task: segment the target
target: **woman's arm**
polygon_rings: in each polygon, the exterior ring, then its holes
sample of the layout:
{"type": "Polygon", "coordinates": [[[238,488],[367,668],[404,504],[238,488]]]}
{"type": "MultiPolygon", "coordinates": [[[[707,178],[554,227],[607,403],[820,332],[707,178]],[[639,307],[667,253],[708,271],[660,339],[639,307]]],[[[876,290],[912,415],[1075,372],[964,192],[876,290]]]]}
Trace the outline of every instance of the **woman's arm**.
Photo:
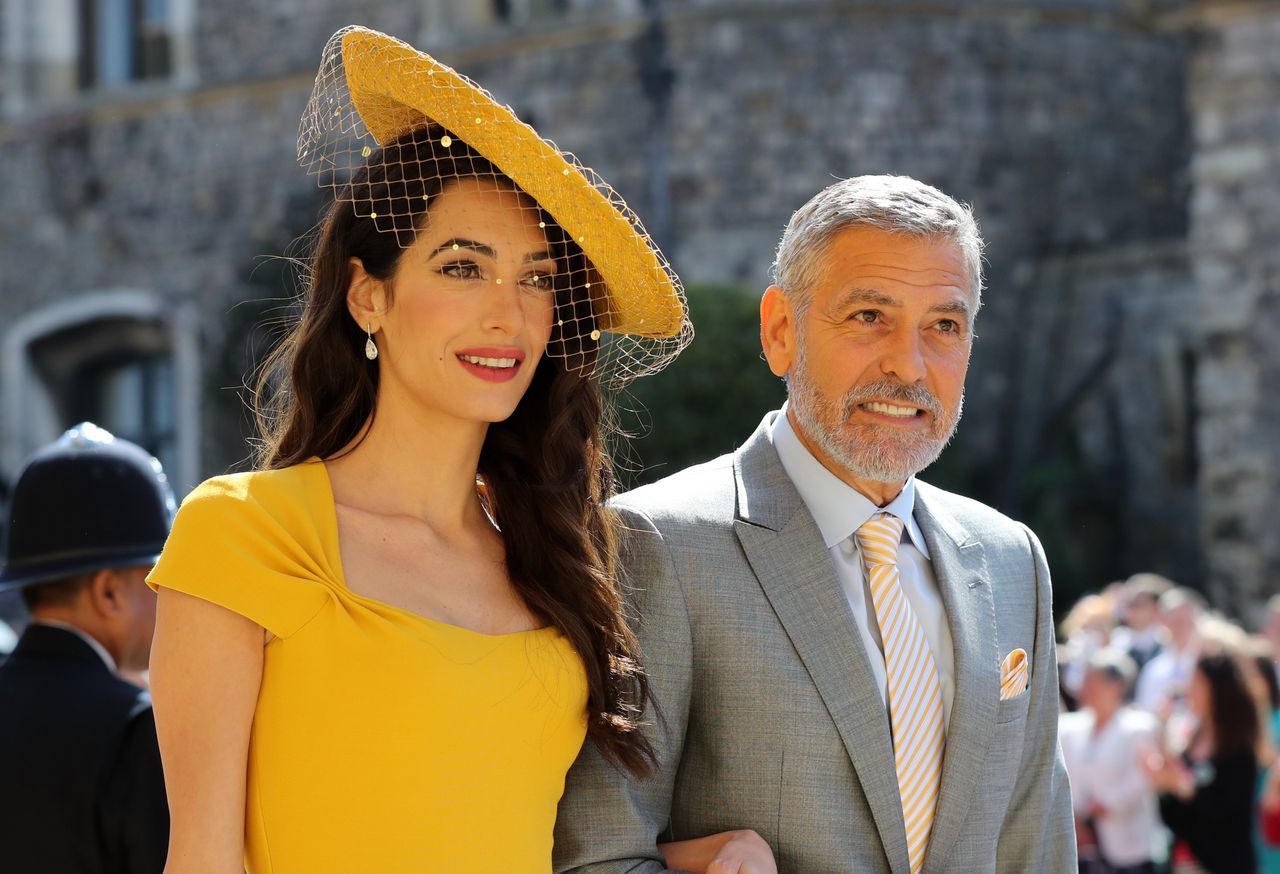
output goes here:
{"type": "Polygon", "coordinates": [[[243,616],[193,596],[160,587],[150,673],[157,733],[162,757],[171,822],[166,874],[240,874],[243,870],[247,757],[251,726],[262,676],[264,629],[243,616]]]}
{"type": "Polygon", "coordinates": [[[1267,774],[1262,795],[1260,802],[1262,809],[1270,813],[1280,813],[1280,756],[1272,762],[1267,774]]]}
{"type": "Polygon", "coordinates": [[[699,874],[778,874],[771,847],[757,834],[749,829],[719,833],[701,838],[658,844],[667,868],[699,874]]]}

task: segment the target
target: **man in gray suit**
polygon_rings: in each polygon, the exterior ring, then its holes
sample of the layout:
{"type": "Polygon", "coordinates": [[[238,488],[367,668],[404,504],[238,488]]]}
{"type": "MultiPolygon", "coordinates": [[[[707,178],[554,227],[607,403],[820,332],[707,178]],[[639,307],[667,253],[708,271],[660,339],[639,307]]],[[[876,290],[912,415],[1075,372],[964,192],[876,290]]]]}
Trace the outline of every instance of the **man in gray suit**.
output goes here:
{"type": "Polygon", "coordinates": [[[651,872],[673,869],[756,872],[827,872],[1063,874],[1077,870],[1070,798],[1057,738],[1057,684],[1049,573],[1040,544],[1026,527],[977,502],[932,487],[915,478],[944,448],[959,418],[981,287],[981,241],[970,211],[938,190],[905,177],[845,179],[821,192],[792,216],[778,249],[774,280],[761,303],[761,339],[770,370],[788,382],[788,403],[768,416],[738,451],[619,497],[615,504],[629,529],[623,563],[655,706],[650,736],[658,759],[656,777],[635,782],[609,766],[589,744],[568,776],[555,839],[556,871],[651,872]]]}

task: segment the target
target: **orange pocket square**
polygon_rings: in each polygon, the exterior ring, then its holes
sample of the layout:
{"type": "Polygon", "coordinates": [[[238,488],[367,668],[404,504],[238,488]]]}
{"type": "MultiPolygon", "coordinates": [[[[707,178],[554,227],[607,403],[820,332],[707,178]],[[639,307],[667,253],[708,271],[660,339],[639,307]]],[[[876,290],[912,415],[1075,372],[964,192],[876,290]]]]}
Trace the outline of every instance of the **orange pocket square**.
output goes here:
{"type": "Polygon", "coordinates": [[[1021,648],[1016,648],[1010,652],[1001,665],[1000,700],[1005,700],[1018,696],[1027,690],[1029,684],[1028,673],[1028,661],[1026,652],[1021,648]]]}

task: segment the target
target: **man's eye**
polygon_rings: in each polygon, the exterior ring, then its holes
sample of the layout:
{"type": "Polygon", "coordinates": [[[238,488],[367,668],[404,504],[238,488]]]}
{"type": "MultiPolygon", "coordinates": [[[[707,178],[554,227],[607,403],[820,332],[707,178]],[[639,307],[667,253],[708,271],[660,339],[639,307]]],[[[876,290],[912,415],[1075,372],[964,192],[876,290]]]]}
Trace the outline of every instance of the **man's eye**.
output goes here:
{"type": "Polygon", "coordinates": [[[880,314],[876,311],[859,311],[851,315],[850,319],[863,324],[872,324],[880,319],[880,314]]]}
{"type": "Polygon", "coordinates": [[[954,320],[945,319],[938,322],[938,327],[941,332],[950,334],[959,333],[960,329],[959,323],[954,320]]]}
{"type": "Polygon", "coordinates": [[[467,280],[482,278],[479,265],[471,261],[461,261],[445,264],[440,269],[440,273],[453,278],[467,280]]]}

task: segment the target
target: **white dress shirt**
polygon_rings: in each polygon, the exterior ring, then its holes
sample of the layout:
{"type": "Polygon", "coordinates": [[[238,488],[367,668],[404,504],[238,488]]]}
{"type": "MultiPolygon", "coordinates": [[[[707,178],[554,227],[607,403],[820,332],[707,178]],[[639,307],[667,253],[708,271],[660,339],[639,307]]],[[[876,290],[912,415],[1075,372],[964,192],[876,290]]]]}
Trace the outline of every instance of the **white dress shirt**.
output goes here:
{"type": "Polygon", "coordinates": [[[1199,655],[1198,647],[1192,647],[1179,651],[1170,644],[1143,667],[1136,686],[1135,700],[1138,706],[1152,713],[1158,713],[1167,700],[1186,695],[1199,655]]]}
{"type": "Polygon", "coordinates": [[[1108,813],[1094,820],[1100,849],[1106,861],[1114,866],[1125,867],[1151,861],[1159,827],[1156,797],[1141,763],[1144,750],[1154,746],[1159,724],[1152,715],[1129,707],[1122,707],[1101,730],[1095,733],[1095,715],[1088,709],[1060,716],[1059,738],[1068,774],[1073,807],[1078,817],[1086,817],[1092,802],[1098,802],[1108,813]]]}
{"type": "Polygon", "coordinates": [[[883,509],[827,470],[802,443],[791,426],[785,406],[772,425],[770,436],[782,465],[814,519],[832,559],[836,575],[851,608],[855,629],[861,638],[887,712],[886,673],[883,644],[870,593],[867,574],[855,536],[857,529],[879,512],[889,512],[904,521],[904,532],[898,555],[900,584],[922,627],[933,654],[943,696],[944,717],[948,722],[954,696],[954,655],[952,637],[924,538],[913,516],[914,502],[914,478],[908,479],[900,494],[883,509]]]}

